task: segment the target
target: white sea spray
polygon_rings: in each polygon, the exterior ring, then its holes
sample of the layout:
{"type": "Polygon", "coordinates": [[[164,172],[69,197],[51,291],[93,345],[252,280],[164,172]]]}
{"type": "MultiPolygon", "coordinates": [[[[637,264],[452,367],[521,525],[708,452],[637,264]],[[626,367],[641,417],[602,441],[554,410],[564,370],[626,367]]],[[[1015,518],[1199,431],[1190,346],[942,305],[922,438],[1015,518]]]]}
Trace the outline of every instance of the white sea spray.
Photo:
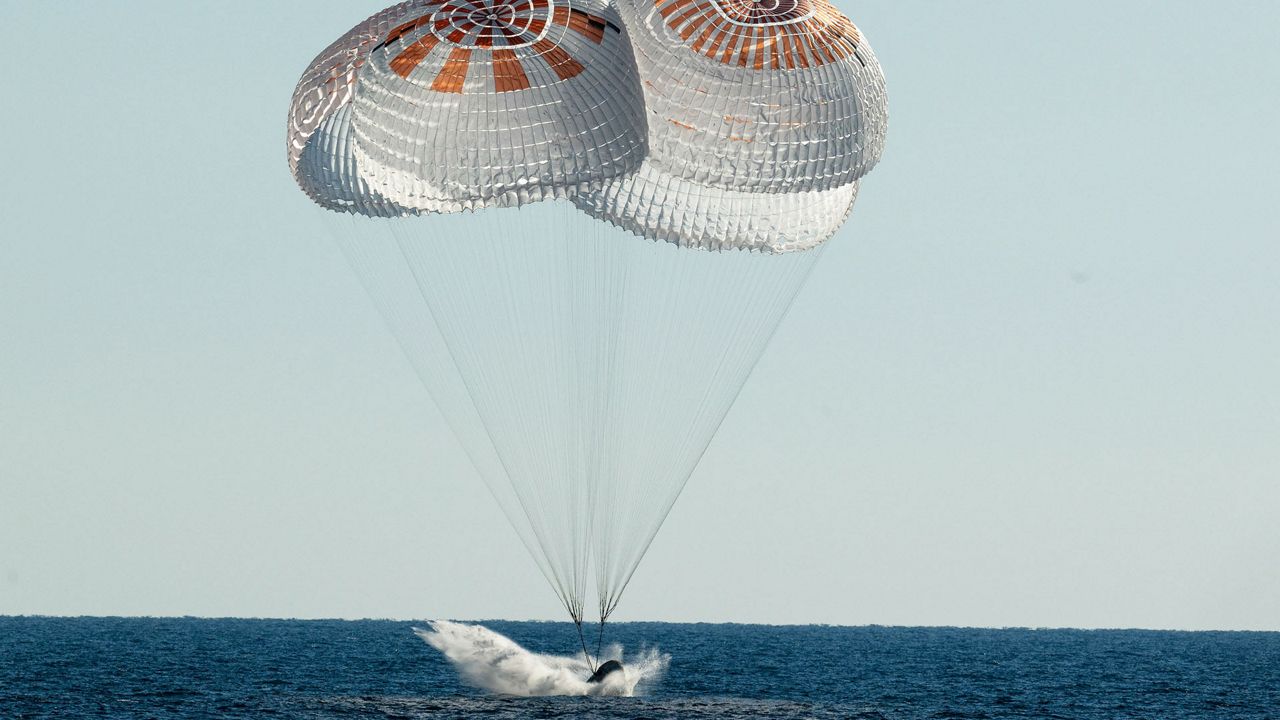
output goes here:
{"type": "Polygon", "coordinates": [[[667,668],[670,658],[654,649],[644,650],[630,658],[624,658],[621,646],[612,644],[601,653],[600,663],[612,659],[622,662],[625,670],[611,674],[600,683],[587,683],[591,670],[584,657],[547,655],[530,652],[512,640],[483,626],[445,621],[432,621],[429,628],[414,628],[416,634],[444,655],[456,667],[464,682],[496,694],[526,697],[555,696],[634,696],[646,685],[657,681],[667,668]]]}

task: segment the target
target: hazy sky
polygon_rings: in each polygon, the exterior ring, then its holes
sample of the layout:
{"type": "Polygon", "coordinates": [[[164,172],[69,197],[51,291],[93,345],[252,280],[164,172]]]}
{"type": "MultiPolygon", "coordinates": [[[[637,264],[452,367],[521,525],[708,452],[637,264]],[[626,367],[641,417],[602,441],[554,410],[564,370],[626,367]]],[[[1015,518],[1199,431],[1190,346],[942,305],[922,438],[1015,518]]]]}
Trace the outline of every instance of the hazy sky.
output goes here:
{"type": "MultiPolygon", "coordinates": [[[[892,120],[888,152],[644,561],[617,618],[710,621],[1280,629],[1280,65],[1275,45],[1277,2],[940,2],[840,2],[870,38],[889,75],[892,120]]],[[[1,78],[0,159],[0,613],[561,618],[558,602],[488,496],[285,167],[285,114],[296,77],[321,48],[382,4],[355,0],[53,2],[0,0],[0,34],[10,65],[1,78]]]]}

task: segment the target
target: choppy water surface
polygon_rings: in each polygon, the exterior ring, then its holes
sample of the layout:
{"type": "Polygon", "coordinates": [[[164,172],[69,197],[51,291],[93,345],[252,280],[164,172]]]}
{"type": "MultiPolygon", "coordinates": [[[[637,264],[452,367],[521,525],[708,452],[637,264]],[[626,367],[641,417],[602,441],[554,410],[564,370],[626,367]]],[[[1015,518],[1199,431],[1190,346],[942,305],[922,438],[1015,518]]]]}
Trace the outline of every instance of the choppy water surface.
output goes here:
{"type": "MultiPolygon", "coordinates": [[[[519,697],[492,694],[462,680],[463,673],[485,672],[483,656],[470,670],[456,665],[413,633],[418,623],[390,622],[0,618],[0,718],[205,717],[236,718],[700,718],[1276,718],[1280,718],[1280,634],[1103,631],[792,627],[642,623],[614,626],[610,638],[624,649],[623,655],[655,661],[633,697],[519,697]]],[[[566,624],[491,622],[484,625],[536,654],[571,656],[577,638],[566,624]]],[[[522,656],[504,671],[536,675],[542,666],[522,656]]],[[[447,648],[458,657],[477,654],[481,644],[447,648]]]]}

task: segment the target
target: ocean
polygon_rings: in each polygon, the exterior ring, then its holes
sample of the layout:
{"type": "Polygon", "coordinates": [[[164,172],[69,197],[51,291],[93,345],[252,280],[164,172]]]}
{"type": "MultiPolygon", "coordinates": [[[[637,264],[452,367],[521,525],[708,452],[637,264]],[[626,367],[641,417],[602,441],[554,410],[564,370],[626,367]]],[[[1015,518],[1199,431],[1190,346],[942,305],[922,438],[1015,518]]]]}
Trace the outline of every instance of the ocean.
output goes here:
{"type": "Polygon", "coordinates": [[[484,630],[446,623],[427,636],[455,657],[451,660],[413,631],[426,623],[209,619],[0,618],[0,718],[629,718],[853,718],[878,719],[1007,718],[1137,719],[1280,718],[1280,633],[1040,630],[633,623],[610,626],[606,642],[642,677],[631,697],[519,697],[546,688],[584,687],[571,657],[579,641],[570,624],[484,621],[484,630]],[[516,696],[481,689],[496,683],[516,696]]]}

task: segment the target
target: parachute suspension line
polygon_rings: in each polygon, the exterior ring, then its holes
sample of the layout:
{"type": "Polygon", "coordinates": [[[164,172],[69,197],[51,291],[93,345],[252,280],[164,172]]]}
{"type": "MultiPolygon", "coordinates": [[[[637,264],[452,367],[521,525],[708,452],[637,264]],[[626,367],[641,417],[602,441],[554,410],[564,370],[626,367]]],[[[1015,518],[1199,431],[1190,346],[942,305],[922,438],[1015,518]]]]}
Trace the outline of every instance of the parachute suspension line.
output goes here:
{"type": "Polygon", "coordinates": [[[325,226],[344,259],[385,324],[464,452],[541,572],[555,588],[558,584],[553,569],[547,565],[544,552],[539,552],[540,539],[532,535],[526,514],[513,506],[506,471],[500,465],[470,397],[462,383],[456,364],[421,293],[392,236],[393,229],[411,220],[363,217],[320,211],[325,226]]]}
{"type": "Polygon", "coordinates": [[[583,652],[585,661],[593,675],[598,669],[599,650],[595,659],[593,659],[588,650],[583,629],[583,622],[579,619],[575,624],[583,652]]]}
{"type": "MultiPolygon", "coordinates": [[[[535,285],[522,301],[508,304],[509,315],[532,304],[549,306],[523,330],[534,333],[540,328],[553,342],[540,353],[521,349],[517,355],[529,358],[550,357],[553,362],[543,365],[543,371],[520,372],[504,383],[519,397],[521,384],[534,383],[534,387],[552,391],[552,395],[540,394],[524,405],[536,412],[536,424],[524,422],[524,428],[542,428],[550,437],[531,450],[527,473],[541,488],[536,497],[547,500],[537,513],[552,520],[552,524],[569,528],[570,567],[566,573],[574,579],[569,609],[576,622],[581,619],[587,573],[592,549],[590,539],[597,500],[594,468],[599,465],[599,431],[609,413],[590,391],[611,384],[601,374],[596,338],[603,314],[620,301],[600,302],[613,295],[606,283],[622,265],[608,251],[608,244],[593,241],[600,224],[586,221],[591,231],[578,236],[565,231],[583,218],[567,204],[559,204],[559,227],[548,233],[515,242],[514,261],[497,253],[488,260],[507,269],[501,282],[504,291],[520,287],[530,273],[545,277],[545,287],[535,285]],[[547,255],[553,260],[544,273],[537,269],[547,255]],[[595,285],[600,278],[606,278],[605,287],[595,285]]],[[[520,437],[535,436],[513,425],[520,437]]]]}
{"type": "Polygon", "coordinates": [[[602,618],[599,622],[596,658],[597,656],[597,663],[601,657],[602,650],[603,636],[606,620],[602,618]]]}
{"type": "MultiPolygon", "coordinates": [[[[574,387],[557,381],[555,369],[564,364],[566,298],[558,297],[555,265],[572,260],[543,245],[564,232],[563,226],[525,210],[517,220],[529,237],[511,238],[512,211],[483,213],[470,218],[456,235],[448,231],[452,217],[431,218],[432,238],[406,230],[425,228],[427,224],[401,225],[396,237],[425,302],[430,307],[502,464],[550,569],[550,580],[575,623],[582,619],[588,543],[590,512],[584,506],[582,473],[565,473],[573,444],[553,431],[578,426],[565,420],[574,387]],[[539,438],[551,430],[552,438],[539,438]]],[[[593,275],[592,269],[573,272],[579,277],[593,275]]]]}
{"type": "Polygon", "coordinates": [[[650,424],[639,434],[643,437],[664,436],[663,421],[677,414],[681,402],[697,407],[692,419],[669,431],[645,473],[625,474],[613,487],[617,497],[601,515],[598,542],[606,548],[616,538],[628,538],[635,544],[621,554],[610,549],[598,553],[597,581],[602,624],[612,614],[639,563],[745,382],[818,258],[819,250],[780,256],[756,255],[738,251],[718,253],[695,252],[664,246],[655,250],[670,252],[658,271],[672,280],[655,304],[658,309],[650,323],[683,331],[665,335],[645,361],[649,369],[624,373],[624,379],[655,385],[654,391],[640,394],[646,404],[634,412],[650,424]],[[685,355],[712,361],[701,373],[679,373],[685,355]],[[697,311],[705,316],[700,323],[681,322],[682,314],[697,311]],[[637,518],[636,507],[645,508],[647,517],[637,518]],[[709,272],[698,263],[716,263],[709,272]],[[644,498],[656,495],[662,500],[658,503],[644,498]]]}
{"type": "MultiPolygon", "coordinates": [[[[503,227],[488,228],[481,240],[487,248],[482,267],[469,269],[479,273],[488,267],[502,272],[497,281],[503,307],[488,321],[501,328],[503,318],[515,318],[528,311],[542,312],[540,319],[550,322],[549,337],[553,347],[540,346],[521,329],[538,327],[532,320],[508,327],[515,339],[512,365],[497,364],[500,376],[482,386],[492,394],[497,388],[512,388],[522,381],[522,362],[541,360],[543,369],[532,373],[533,398],[505,412],[504,398],[494,395],[487,404],[496,409],[485,415],[487,426],[491,421],[501,425],[503,417],[515,418],[502,437],[520,440],[516,453],[526,459],[516,471],[520,482],[513,478],[517,492],[526,487],[535,491],[520,493],[523,500],[538,505],[532,520],[546,533],[559,528],[559,542],[553,549],[553,561],[567,576],[562,593],[571,618],[580,626],[584,612],[581,555],[585,550],[580,525],[583,521],[579,498],[579,487],[573,477],[557,472],[565,463],[563,456],[557,461],[550,453],[559,447],[562,454],[570,451],[565,442],[546,442],[538,448],[538,436],[521,428],[550,428],[563,421],[556,418],[551,371],[560,363],[563,310],[557,306],[551,274],[543,272],[523,299],[519,295],[522,268],[534,268],[537,260],[554,263],[550,256],[531,257],[530,246],[539,244],[531,238],[514,244],[514,251],[502,252],[503,227]]],[[[565,232],[544,216],[540,227],[534,226],[533,239],[565,232]]],[[[500,341],[486,352],[491,357],[508,350],[510,343],[500,341]]],[[[477,356],[472,367],[481,371],[490,366],[477,356]]]]}
{"type": "Polygon", "coordinates": [[[602,654],[604,629],[638,565],[820,253],[815,251],[770,255],[740,251],[702,251],[646,240],[586,217],[564,202],[549,202],[523,208],[373,222],[356,219],[362,227],[390,228],[393,243],[372,233],[344,232],[340,247],[514,528],[574,621],[585,656],[593,663],[582,625],[588,582],[593,574],[599,614],[596,658],[602,654]]]}
{"type": "Polygon", "coordinates": [[[389,328],[448,425],[535,562],[571,614],[582,617],[581,603],[575,604],[555,566],[548,562],[549,553],[545,538],[531,525],[527,508],[517,508],[524,498],[513,498],[508,474],[495,452],[487,430],[479,418],[472,399],[464,384],[449,344],[444,342],[435,317],[394,238],[411,222],[423,222],[423,218],[384,220],[325,213],[325,218],[336,218],[337,225],[326,223],[344,257],[389,328]]]}

